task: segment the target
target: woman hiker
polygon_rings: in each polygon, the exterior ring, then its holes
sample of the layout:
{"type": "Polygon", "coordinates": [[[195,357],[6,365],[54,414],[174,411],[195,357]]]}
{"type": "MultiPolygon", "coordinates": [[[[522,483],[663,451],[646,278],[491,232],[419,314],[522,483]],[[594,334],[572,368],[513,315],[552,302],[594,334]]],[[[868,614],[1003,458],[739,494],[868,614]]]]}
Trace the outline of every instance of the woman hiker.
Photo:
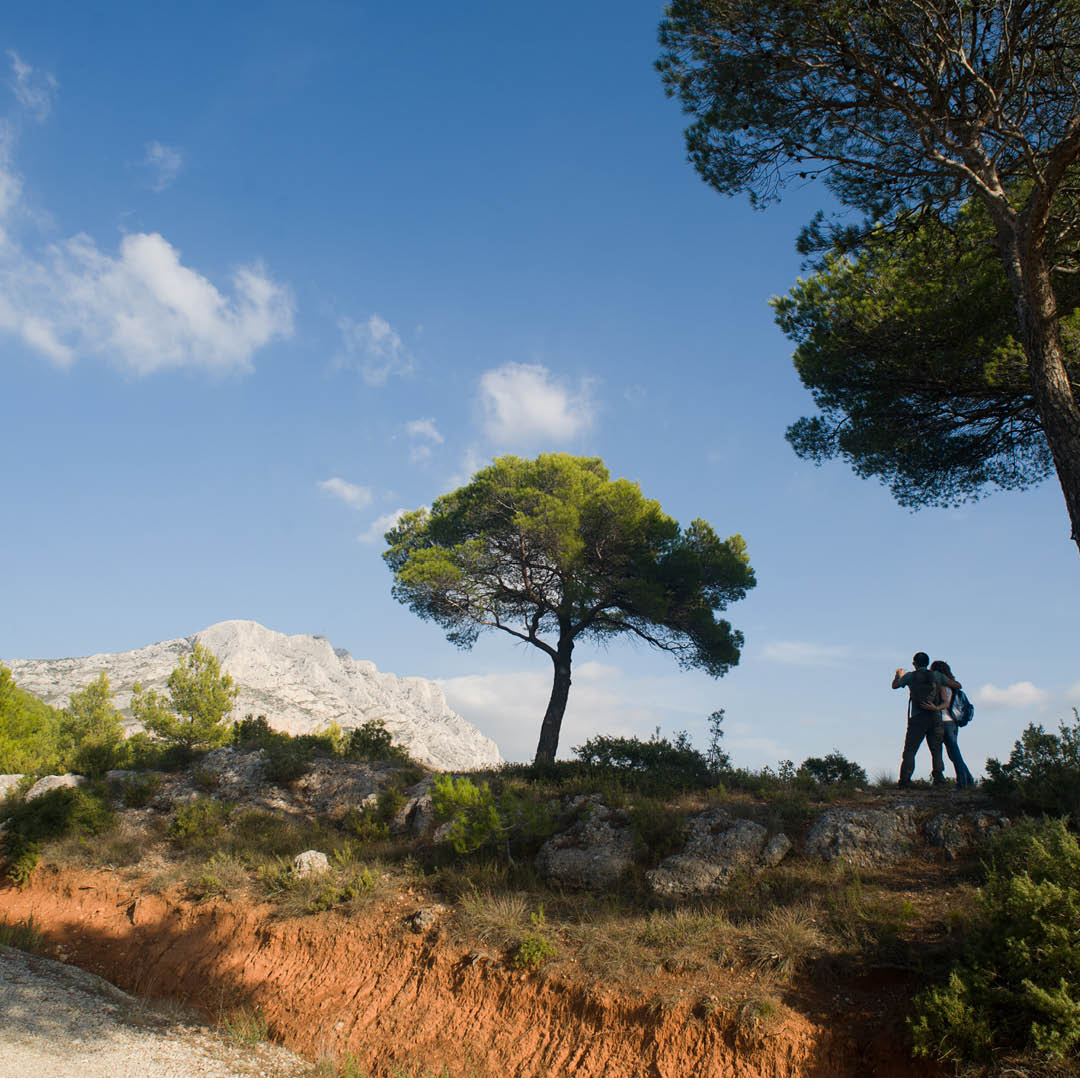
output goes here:
{"type": "MultiPolygon", "coordinates": [[[[944,748],[955,769],[957,789],[973,786],[975,781],[964,761],[958,746],[958,725],[949,712],[954,692],[948,685],[938,687],[939,703],[925,706],[930,709],[939,710],[942,716],[944,748]]],[[[951,681],[956,681],[948,664],[943,660],[935,660],[930,666],[931,670],[939,672],[951,681]]]]}

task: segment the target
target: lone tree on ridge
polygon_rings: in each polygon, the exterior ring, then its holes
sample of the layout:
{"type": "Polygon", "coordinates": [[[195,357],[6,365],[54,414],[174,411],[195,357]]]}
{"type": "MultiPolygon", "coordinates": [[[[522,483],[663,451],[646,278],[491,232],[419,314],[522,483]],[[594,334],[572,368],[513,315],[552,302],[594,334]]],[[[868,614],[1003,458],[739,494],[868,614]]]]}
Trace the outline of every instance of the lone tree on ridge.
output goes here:
{"type": "Polygon", "coordinates": [[[505,455],[475,474],[468,484],[435,500],[432,506],[407,513],[385,536],[389,546],[383,557],[394,574],[393,595],[421,617],[440,624],[453,644],[469,649],[481,632],[494,627],[549,654],[554,667],[553,684],[535,756],[536,764],[554,762],[571,682],[571,656],[577,639],[605,640],[627,633],[673,655],[684,669],[700,668],[716,678],[738,663],[742,634],[716,615],[756,584],[741,536],[720,540],[709,524],[698,518],[685,531],[653,501],[644,498],[637,484],[625,479],[611,480],[602,459],[543,453],[533,461],[505,455]]]}

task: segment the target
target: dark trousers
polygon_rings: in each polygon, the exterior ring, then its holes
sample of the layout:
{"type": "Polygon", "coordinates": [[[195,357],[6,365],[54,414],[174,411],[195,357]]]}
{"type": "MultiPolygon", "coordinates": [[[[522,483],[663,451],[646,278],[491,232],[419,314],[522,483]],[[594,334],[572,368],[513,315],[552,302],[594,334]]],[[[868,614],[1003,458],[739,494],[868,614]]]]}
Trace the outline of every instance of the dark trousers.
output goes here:
{"type": "Polygon", "coordinates": [[[932,761],[932,776],[935,783],[944,783],[944,764],[942,752],[944,733],[940,712],[913,709],[907,725],[900,774],[900,783],[906,783],[910,781],[915,769],[915,756],[925,738],[930,750],[932,761]]]}

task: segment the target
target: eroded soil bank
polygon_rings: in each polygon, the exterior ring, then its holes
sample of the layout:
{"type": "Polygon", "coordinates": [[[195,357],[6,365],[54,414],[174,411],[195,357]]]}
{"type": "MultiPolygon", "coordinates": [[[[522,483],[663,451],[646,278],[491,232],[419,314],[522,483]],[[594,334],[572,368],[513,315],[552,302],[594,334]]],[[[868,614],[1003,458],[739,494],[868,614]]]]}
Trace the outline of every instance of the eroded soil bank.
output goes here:
{"type": "Polygon", "coordinates": [[[879,979],[838,999],[833,988],[807,987],[804,995],[763,1016],[746,991],[719,986],[708,1004],[666,1006],[663,999],[514,970],[497,957],[469,951],[434,929],[423,935],[411,932],[404,919],[417,905],[404,893],[348,920],[334,913],[283,920],[270,906],[231,900],[192,903],[178,896],[151,895],[117,874],[40,868],[26,889],[0,888],[0,915],[10,921],[32,917],[46,936],[50,954],[101,975],[129,992],[196,1005],[212,1016],[240,1007],[261,1009],[275,1038],[309,1059],[352,1056],[353,1068],[377,1075],[403,1074],[602,1076],[606,1075],[805,1076],[933,1075],[934,1067],[911,1060],[902,1043],[904,986],[879,979]]]}

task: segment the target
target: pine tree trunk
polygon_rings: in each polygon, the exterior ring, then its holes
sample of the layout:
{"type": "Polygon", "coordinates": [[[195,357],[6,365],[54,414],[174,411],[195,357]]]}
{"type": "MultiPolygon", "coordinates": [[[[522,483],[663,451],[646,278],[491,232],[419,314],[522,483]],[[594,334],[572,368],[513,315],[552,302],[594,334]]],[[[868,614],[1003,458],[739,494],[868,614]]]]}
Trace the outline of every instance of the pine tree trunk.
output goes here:
{"type": "Polygon", "coordinates": [[[1017,228],[1005,231],[999,227],[1003,259],[1015,299],[1021,341],[1027,358],[1032,392],[1064,497],[1071,524],[1071,538],[1080,550],[1080,407],[1069,381],[1061,342],[1056,299],[1044,253],[1031,237],[1017,228]]]}
{"type": "Polygon", "coordinates": [[[560,637],[556,654],[553,658],[554,672],[552,691],[544,718],[534,761],[536,765],[553,763],[557,752],[561,725],[567,702],[571,681],[571,655],[573,648],[573,639],[560,637]]]}

